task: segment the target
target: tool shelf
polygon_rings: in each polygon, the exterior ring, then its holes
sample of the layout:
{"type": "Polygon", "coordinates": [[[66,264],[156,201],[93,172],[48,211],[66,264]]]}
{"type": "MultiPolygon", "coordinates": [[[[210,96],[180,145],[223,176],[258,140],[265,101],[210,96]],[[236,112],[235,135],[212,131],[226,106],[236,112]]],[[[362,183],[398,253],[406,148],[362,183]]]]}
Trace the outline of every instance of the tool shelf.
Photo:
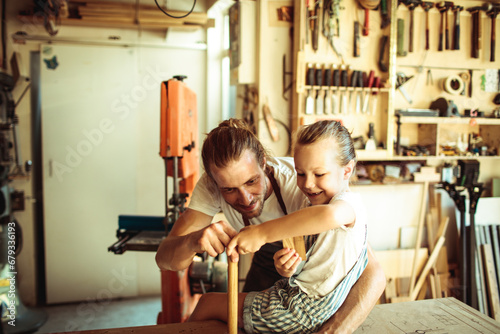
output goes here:
{"type": "MultiPolygon", "coordinates": [[[[395,154],[401,153],[400,147],[403,140],[407,146],[418,145],[427,147],[430,152],[429,157],[437,157],[449,159],[458,159],[467,155],[449,155],[443,153],[443,146],[458,147],[460,140],[466,146],[468,142],[468,134],[473,133],[477,134],[483,139],[479,146],[486,146],[490,152],[496,149],[496,155],[492,156],[483,156],[486,158],[500,158],[498,155],[500,151],[500,119],[493,118],[465,117],[425,117],[403,116],[397,121],[397,125],[396,147],[395,154]]],[[[478,155],[472,155],[474,158],[478,155]]]]}

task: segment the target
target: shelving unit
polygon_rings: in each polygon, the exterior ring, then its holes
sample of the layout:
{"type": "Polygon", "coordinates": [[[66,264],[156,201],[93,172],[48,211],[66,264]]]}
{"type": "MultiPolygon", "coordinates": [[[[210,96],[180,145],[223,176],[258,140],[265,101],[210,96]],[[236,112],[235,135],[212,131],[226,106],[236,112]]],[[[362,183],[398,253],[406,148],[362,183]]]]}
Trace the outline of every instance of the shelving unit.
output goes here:
{"type": "MultiPolygon", "coordinates": [[[[405,134],[410,141],[410,145],[418,144],[429,147],[430,153],[429,157],[437,157],[449,159],[459,159],[466,158],[468,155],[458,155],[452,156],[443,154],[442,146],[447,145],[449,141],[457,140],[457,136],[462,136],[466,133],[478,133],[482,138],[485,145],[489,147],[500,149],[500,137],[498,132],[500,129],[500,119],[487,118],[461,117],[430,117],[402,116],[397,119],[397,141],[399,144],[401,134],[405,128],[405,134]]],[[[483,156],[483,158],[500,159],[500,156],[483,156]]],[[[396,149],[396,154],[401,153],[396,149]]],[[[394,158],[400,158],[400,156],[394,158]]]]}
{"type": "MultiPolygon", "coordinates": [[[[470,56],[470,47],[471,15],[466,9],[459,13],[461,20],[461,49],[437,51],[438,35],[441,15],[435,7],[429,11],[430,23],[430,50],[424,50],[425,11],[419,6],[414,11],[414,52],[407,52],[405,57],[397,55],[397,18],[405,20],[405,36],[404,47],[408,47],[409,10],[397,1],[387,1],[392,23],[387,27],[380,29],[380,12],[370,10],[370,23],[369,36],[360,36],[361,54],[358,58],[353,53],[354,32],[352,27],[354,22],[364,23],[364,13],[356,0],[342,0],[341,4],[342,8],[340,20],[340,37],[334,37],[337,48],[341,50],[342,58],[337,55],[321,32],[321,18],[317,51],[312,50],[311,36],[305,36],[308,32],[306,25],[306,5],[304,1],[295,1],[294,44],[294,71],[295,91],[292,109],[291,130],[296,130],[300,125],[308,124],[321,119],[333,119],[341,121],[352,133],[353,137],[362,136],[367,137],[369,123],[374,123],[376,138],[381,145],[376,151],[357,150],[360,161],[392,160],[463,159],[469,157],[461,156],[442,156],[440,150],[441,145],[451,142],[464,134],[473,133],[479,134],[490,148],[500,152],[500,119],[486,118],[400,117],[399,122],[394,109],[414,108],[423,109],[429,108],[430,103],[440,97],[452,100],[457,104],[460,114],[464,114],[464,109],[478,109],[488,111],[484,114],[489,116],[494,107],[492,102],[494,94],[482,91],[481,81],[486,69],[499,66],[489,62],[489,39],[491,20],[485,13],[481,13],[483,32],[483,46],[480,58],[474,60],[470,56]],[[353,69],[368,72],[373,69],[385,84],[383,88],[378,89],[377,112],[373,114],[358,114],[351,112],[345,114],[311,115],[305,113],[306,96],[316,97],[318,92],[353,95],[371,93],[374,89],[346,87],[328,87],[313,85],[306,85],[306,72],[309,64],[324,66],[343,65],[349,68],[349,80],[353,69]],[[472,96],[448,94],[443,88],[442,82],[447,76],[458,74],[467,70],[474,74],[468,83],[473,89],[472,96]],[[403,133],[402,137],[409,140],[412,144],[430,146],[431,155],[427,156],[407,157],[398,155],[393,146],[398,137],[398,130],[403,133]],[[409,77],[413,77],[403,87],[413,95],[413,104],[408,103],[396,88],[396,76],[397,72],[404,72],[409,77]],[[378,65],[380,52],[379,47],[382,36],[387,36],[388,44],[384,54],[387,69],[384,73],[378,65]],[[431,83],[426,82],[425,74],[431,77],[431,83]]],[[[466,8],[479,5],[477,1],[469,0],[459,4],[466,8]]],[[[483,159],[500,159],[499,153],[492,157],[479,157],[483,159]]],[[[450,10],[448,19],[452,22],[453,15],[450,10]]]]}

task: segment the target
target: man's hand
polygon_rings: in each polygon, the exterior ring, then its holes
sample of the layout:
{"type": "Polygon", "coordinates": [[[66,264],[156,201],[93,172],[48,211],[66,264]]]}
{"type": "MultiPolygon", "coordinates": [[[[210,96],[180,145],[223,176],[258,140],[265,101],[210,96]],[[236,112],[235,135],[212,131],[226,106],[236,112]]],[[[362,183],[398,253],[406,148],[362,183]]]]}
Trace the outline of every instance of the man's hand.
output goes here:
{"type": "Polygon", "coordinates": [[[233,262],[237,262],[239,259],[239,254],[255,253],[257,251],[266,243],[264,236],[260,234],[259,225],[251,225],[245,227],[234,237],[232,239],[229,243],[226,250],[228,256],[230,256],[233,262]]]}
{"type": "Polygon", "coordinates": [[[293,249],[287,248],[283,248],[275,253],[273,257],[275,266],[279,274],[284,277],[291,277],[296,271],[298,266],[302,260],[298,253],[293,249]]]}
{"type": "Polygon", "coordinates": [[[226,221],[218,221],[200,230],[190,234],[191,249],[197,253],[207,252],[210,256],[214,257],[224,252],[225,249],[231,240],[237,233],[226,221]]]}
{"type": "Polygon", "coordinates": [[[162,240],[156,254],[156,262],[160,269],[165,270],[179,271],[188,268],[196,254],[206,252],[212,256],[222,253],[229,242],[237,233],[228,223],[221,221],[212,223],[213,217],[189,208],[179,217],[167,237],[162,240]]]}

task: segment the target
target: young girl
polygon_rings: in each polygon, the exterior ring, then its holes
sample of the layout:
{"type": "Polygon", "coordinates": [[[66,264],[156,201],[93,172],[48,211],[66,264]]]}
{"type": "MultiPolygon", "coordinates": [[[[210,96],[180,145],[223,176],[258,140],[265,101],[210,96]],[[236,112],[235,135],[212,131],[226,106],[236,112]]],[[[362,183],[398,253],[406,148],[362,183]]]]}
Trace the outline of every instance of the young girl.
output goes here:
{"type": "MultiPolygon", "coordinates": [[[[367,263],[366,215],[359,195],[350,191],[349,180],[355,168],[356,158],[352,139],[346,128],[336,121],[321,121],[299,129],[294,144],[294,158],[297,175],[297,185],[308,199],[302,209],[281,218],[243,228],[231,241],[226,249],[228,256],[256,252],[263,244],[306,234],[307,260],[303,263],[294,250],[286,249],[277,252],[274,258],[277,271],[285,277],[268,290],[239,295],[238,324],[248,333],[270,333],[275,332],[298,333],[313,333],[336,312],[363,271],[367,263]]],[[[189,321],[216,319],[227,322],[227,295],[213,293],[203,295],[189,321]]]]}

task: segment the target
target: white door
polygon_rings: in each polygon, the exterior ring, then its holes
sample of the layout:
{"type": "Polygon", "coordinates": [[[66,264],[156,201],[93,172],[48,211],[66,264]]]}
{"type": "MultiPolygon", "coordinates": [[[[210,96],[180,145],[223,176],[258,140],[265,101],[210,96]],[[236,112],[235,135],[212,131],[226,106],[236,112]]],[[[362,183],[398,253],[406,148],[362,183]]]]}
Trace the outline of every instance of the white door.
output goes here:
{"type": "MultiPolygon", "coordinates": [[[[159,154],[160,83],[177,75],[187,75],[186,84],[197,93],[199,122],[204,123],[206,94],[206,54],[204,50],[53,45],[44,45],[41,49],[41,82],[44,189],[44,205],[47,293],[47,303],[94,300],[103,301],[122,296],[149,295],[160,292],[160,274],[154,259],[154,252],[127,252],[120,256],[107,251],[107,247],[114,243],[119,214],[160,216],[165,214],[164,166],[159,154]]],[[[203,133],[206,127],[199,126],[203,133]]]]}
{"type": "Polygon", "coordinates": [[[47,303],[58,303],[93,299],[102,300],[136,294],[137,284],[136,262],[133,254],[121,257],[108,252],[107,248],[114,240],[118,217],[122,213],[135,212],[136,200],[136,114],[130,113],[124,118],[125,96],[129,95],[137,81],[135,54],[133,49],[105,47],[46,45],[41,48],[41,84],[44,187],[44,210],[47,292],[47,303]]]}

